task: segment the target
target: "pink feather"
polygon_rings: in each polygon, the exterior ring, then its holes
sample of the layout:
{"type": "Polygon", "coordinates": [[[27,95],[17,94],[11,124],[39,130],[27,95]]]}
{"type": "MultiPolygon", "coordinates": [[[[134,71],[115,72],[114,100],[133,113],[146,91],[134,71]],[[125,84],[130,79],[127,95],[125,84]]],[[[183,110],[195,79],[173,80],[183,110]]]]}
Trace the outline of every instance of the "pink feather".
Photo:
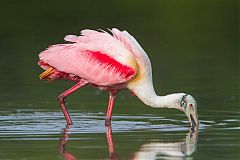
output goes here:
{"type": "Polygon", "coordinates": [[[68,35],[63,39],[74,43],[66,44],[60,44],[54,45],[39,54],[40,61],[39,65],[46,70],[46,64],[56,69],[62,73],[61,77],[59,73],[55,74],[54,78],[58,78],[56,75],[60,78],[64,77],[64,78],[68,77],[67,74],[74,76],[77,76],[88,81],[90,83],[101,86],[110,86],[127,82],[128,81],[133,78],[136,73],[135,68],[131,67],[131,64],[129,63],[129,59],[133,58],[133,55],[121,41],[106,32],[101,32],[90,30],[83,30],[80,35],[82,36],[68,35]]]}

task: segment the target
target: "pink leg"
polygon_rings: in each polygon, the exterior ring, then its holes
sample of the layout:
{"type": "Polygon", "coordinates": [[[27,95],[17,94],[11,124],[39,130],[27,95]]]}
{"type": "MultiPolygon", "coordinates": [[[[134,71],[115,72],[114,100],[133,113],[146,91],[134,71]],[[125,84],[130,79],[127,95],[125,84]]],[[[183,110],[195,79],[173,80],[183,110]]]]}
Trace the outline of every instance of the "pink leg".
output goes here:
{"type": "Polygon", "coordinates": [[[110,94],[109,99],[108,108],[105,121],[105,126],[110,126],[111,124],[111,120],[112,112],[114,104],[115,97],[118,91],[116,90],[110,90],[109,92],[110,94]]]}
{"type": "Polygon", "coordinates": [[[74,92],[81,87],[87,84],[88,83],[84,80],[80,80],[78,83],[69,89],[65,91],[61,94],[58,97],[60,105],[62,109],[62,111],[64,115],[68,125],[72,125],[72,122],[66,107],[65,105],[66,97],[74,92]]]}

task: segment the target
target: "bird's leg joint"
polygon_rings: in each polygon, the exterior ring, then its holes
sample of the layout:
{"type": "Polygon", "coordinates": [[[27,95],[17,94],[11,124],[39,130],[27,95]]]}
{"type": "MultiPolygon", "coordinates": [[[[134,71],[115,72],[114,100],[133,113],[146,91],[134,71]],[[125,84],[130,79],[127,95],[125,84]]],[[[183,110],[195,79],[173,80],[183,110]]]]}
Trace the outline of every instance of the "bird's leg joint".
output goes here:
{"type": "Polygon", "coordinates": [[[60,94],[58,97],[59,101],[65,103],[66,99],[66,96],[64,94],[60,94]]]}
{"type": "Polygon", "coordinates": [[[109,89],[110,96],[115,97],[115,96],[119,91],[120,90],[112,89],[110,91],[109,89]]]}

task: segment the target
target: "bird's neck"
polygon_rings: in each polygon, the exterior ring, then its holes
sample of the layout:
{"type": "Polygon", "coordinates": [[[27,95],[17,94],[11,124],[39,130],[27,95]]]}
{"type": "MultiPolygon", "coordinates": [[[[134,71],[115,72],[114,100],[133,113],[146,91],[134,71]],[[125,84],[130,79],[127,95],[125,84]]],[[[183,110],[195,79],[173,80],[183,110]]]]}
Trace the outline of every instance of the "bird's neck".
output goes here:
{"type": "Polygon", "coordinates": [[[149,106],[155,108],[171,108],[180,109],[182,108],[178,108],[177,102],[175,100],[177,99],[175,98],[177,94],[170,94],[165,96],[161,96],[157,95],[153,87],[152,81],[147,80],[145,81],[140,81],[136,83],[132,84],[129,84],[128,87],[131,91],[133,91],[136,96],[144,103],[149,106]]]}

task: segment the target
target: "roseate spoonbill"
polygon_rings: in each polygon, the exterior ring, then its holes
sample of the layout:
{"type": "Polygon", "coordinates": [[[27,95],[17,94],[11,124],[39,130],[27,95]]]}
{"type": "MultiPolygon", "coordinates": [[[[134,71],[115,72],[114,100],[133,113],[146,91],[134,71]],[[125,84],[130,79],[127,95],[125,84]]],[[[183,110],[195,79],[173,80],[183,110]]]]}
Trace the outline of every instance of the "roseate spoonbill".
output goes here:
{"type": "Polygon", "coordinates": [[[66,107],[65,104],[66,97],[85,85],[90,85],[98,88],[102,90],[108,90],[110,95],[107,112],[106,114],[105,125],[111,125],[111,118],[115,97],[118,91],[127,88],[132,92],[145,104],[154,108],[174,108],[184,112],[187,116],[190,122],[192,128],[198,127],[199,123],[197,111],[197,104],[195,100],[191,95],[183,93],[176,93],[164,96],[158,96],[153,88],[151,63],[146,53],[135,39],[135,38],[126,31],[120,31],[114,28],[109,31],[113,34],[100,30],[99,31],[86,29],[81,31],[81,36],[67,35],[64,39],[71,43],[65,44],[57,44],[51,46],[39,54],[40,59],[38,63],[45,71],[39,75],[40,79],[46,79],[50,80],[61,79],[68,79],[76,82],[75,85],[58,96],[58,99],[64,115],[68,124],[71,126],[72,122],[66,107]]]}

